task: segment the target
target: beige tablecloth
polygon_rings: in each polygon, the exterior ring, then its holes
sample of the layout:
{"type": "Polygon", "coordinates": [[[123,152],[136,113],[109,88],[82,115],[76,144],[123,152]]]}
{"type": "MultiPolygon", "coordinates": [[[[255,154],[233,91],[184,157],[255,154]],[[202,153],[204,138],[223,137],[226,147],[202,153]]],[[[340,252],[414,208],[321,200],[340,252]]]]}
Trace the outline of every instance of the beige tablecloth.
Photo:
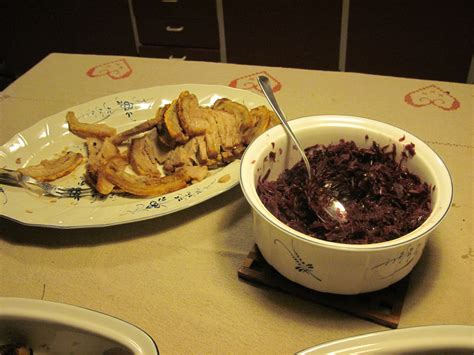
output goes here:
{"type": "MultiPolygon", "coordinates": [[[[256,287],[238,279],[237,270],[254,243],[250,210],[238,186],[202,204],[174,214],[142,222],[105,228],[66,230],[29,227],[0,218],[0,295],[57,301],[101,311],[137,325],[154,338],[163,354],[206,353],[291,353],[329,340],[388,329],[365,320],[264,287],[256,287]]],[[[373,118],[402,127],[426,141],[445,160],[454,180],[455,196],[449,215],[431,237],[420,262],[413,270],[399,328],[438,324],[474,324],[473,167],[473,85],[346,73],[141,58],[51,54],[0,94],[0,143],[4,144],[16,133],[44,118],[67,108],[102,96],[129,90],[167,84],[197,83],[227,85],[255,91],[255,73],[264,72],[272,78],[276,95],[289,118],[317,114],[345,114],[373,118]]]]}

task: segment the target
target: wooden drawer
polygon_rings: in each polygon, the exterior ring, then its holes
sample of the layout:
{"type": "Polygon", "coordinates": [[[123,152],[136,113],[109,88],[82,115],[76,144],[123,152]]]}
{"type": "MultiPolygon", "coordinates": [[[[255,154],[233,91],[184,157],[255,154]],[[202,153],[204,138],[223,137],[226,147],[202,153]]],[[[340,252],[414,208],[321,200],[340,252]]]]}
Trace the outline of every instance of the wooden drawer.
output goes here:
{"type": "Polygon", "coordinates": [[[133,6],[140,43],[147,45],[192,47],[201,48],[219,48],[219,37],[216,6],[215,0],[201,0],[197,1],[183,0],[178,0],[174,3],[169,0],[133,0],[133,6]]]}
{"type": "Polygon", "coordinates": [[[140,55],[142,57],[164,58],[188,60],[203,61],[220,62],[220,55],[219,50],[196,48],[173,47],[155,46],[145,46],[141,45],[139,49],[140,55]]]}
{"type": "Polygon", "coordinates": [[[219,40],[217,19],[184,19],[162,18],[156,18],[151,21],[145,20],[137,21],[137,25],[139,37],[141,43],[147,45],[176,46],[206,48],[219,48],[219,40]]]}
{"type": "Polygon", "coordinates": [[[145,19],[149,18],[153,19],[160,18],[216,18],[216,0],[133,0],[133,7],[135,15],[138,19],[145,19]]]}

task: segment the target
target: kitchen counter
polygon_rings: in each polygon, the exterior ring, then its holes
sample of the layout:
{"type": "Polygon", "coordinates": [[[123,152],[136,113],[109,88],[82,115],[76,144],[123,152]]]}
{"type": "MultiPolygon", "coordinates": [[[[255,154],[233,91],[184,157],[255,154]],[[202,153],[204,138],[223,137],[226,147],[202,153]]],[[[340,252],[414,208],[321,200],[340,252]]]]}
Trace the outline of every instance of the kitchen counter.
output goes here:
{"type": "MultiPolygon", "coordinates": [[[[204,353],[292,353],[323,342],[386,329],[382,326],[348,314],[268,288],[255,286],[239,279],[236,272],[254,244],[250,208],[237,185],[230,190],[198,205],[173,214],[140,222],[102,228],[66,230],[26,226],[0,217],[0,296],[33,298],[66,303],[93,309],[133,323],[152,336],[163,354],[204,353]]],[[[159,59],[63,54],[51,54],[0,93],[0,143],[4,144],[14,135],[42,119],[68,108],[102,96],[159,85],[192,83],[230,86],[258,92],[254,75],[264,72],[273,79],[275,95],[289,118],[319,114],[339,114],[368,117],[398,126],[416,135],[432,147],[446,163],[454,181],[454,199],[448,216],[430,237],[422,258],[411,274],[399,328],[440,324],[474,324],[474,299],[473,186],[474,156],[473,107],[474,89],[472,85],[360,74],[159,59]]]]}

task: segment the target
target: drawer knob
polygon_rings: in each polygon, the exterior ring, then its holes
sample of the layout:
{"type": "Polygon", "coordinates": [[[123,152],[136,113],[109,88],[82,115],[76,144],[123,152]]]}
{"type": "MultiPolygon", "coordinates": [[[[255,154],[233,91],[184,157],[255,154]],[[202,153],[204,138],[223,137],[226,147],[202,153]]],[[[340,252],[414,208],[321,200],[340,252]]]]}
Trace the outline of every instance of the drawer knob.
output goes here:
{"type": "Polygon", "coordinates": [[[166,25],[166,31],[171,32],[182,32],[184,30],[184,26],[177,27],[173,27],[168,25],[167,27],[166,25]]]}
{"type": "Polygon", "coordinates": [[[182,57],[174,57],[172,54],[171,56],[170,54],[169,59],[182,60],[186,60],[186,55],[185,55],[182,57]]]}

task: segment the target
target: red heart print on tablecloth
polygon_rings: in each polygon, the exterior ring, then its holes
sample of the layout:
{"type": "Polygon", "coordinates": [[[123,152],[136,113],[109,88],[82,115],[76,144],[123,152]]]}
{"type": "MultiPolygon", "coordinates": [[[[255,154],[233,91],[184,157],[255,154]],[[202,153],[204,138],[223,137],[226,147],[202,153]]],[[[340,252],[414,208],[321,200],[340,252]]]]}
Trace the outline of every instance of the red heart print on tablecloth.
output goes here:
{"type": "Polygon", "coordinates": [[[101,76],[107,76],[114,80],[127,78],[131,74],[133,70],[125,59],[120,59],[114,61],[101,64],[93,67],[88,70],[86,74],[90,77],[94,78],[101,76]]]}
{"type": "Polygon", "coordinates": [[[431,85],[414,91],[409,93],[405,95],[404,100],[406,103],[415,107],[421,107],[429,105],[433,105],[443,110],[448,111],[455,110],[459,108],[461,104],[456,98],[451,95],[449,91],[445,91],[435,85],[431,85]]]}
{"type": "Polygon", "coordinates": [[[235,79],[229,83],[230,88],[231,87],[254,91],[258,93],[262,93],[256,78],[260,75],[263,75],[269,78],[270,82],[273,92],[281,91],[282,85],[276,78],[272,77],[269,73],[265,71],[255,73],[235,79]]]}

